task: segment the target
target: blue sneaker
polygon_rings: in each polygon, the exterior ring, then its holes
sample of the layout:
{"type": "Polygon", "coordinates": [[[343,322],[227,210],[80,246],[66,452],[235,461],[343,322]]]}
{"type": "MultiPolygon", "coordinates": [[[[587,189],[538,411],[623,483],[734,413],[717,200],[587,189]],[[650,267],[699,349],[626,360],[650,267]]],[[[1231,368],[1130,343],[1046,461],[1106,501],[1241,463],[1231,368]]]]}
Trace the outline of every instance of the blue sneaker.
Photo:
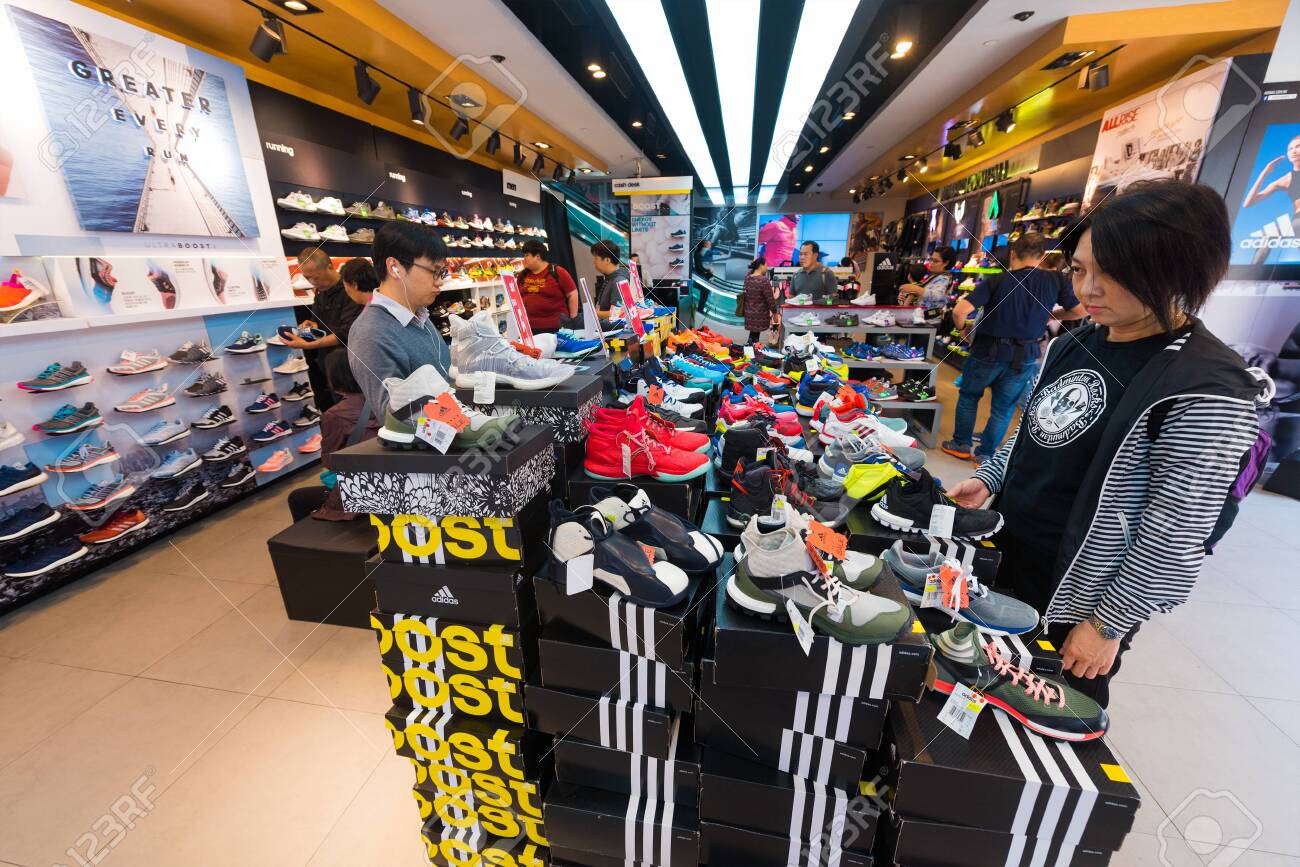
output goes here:
{"type": "Polygon", "coordinates": [[[172,479],[177,478],[201,466],[201,459],[192,448],[184,451],[172,451],[164,459],[161,465],[150,474],[152,479],[172,479]]]}
{"type": "Polygon", "coordinates": [[[163,420],[156,423],[143,434],[142,440],[146,445],[159,446],[167,444],[190,435],[190,427],[181,421],[169,421],[163,420]]]}
{"type": "Polygon", "coordinates": [[[0,542],[12,541],[28,535],[42,528],[55,523],[60,519],[61,513],[51,508],[48,504],[43,502],[27,509],[22,509],[0,522],[0,542]]]}
{"type": "Polygon", "coordinates": [[[77,539],[72,539],[50,546],[41,548],[32,556],[27,559],[4,566],[3,573],[8,578],[27,578],[39,576],[79,559],[87,553],[88,549],[77,539]]]}
{"type": "Polygon", "coordinates": [[[25,465],[10,465],[0,466],[0,496],[5,496],[38,485],[49,477],[31,462],[25,465]]]}
{"type": "Polygon", "coordinates": [[[583,358],[601,349],[601,341],[596,339],[583,339],[560,330],[556,336],[556,349],[554,354],[556,358],[583,358]]]}
{"type": "Polygon", "coordinates": [[[795,410],[798,414],[807,417],[812,416],[818,398],[827,390],[837,390],[843,383],[839,376],[829,371],[823,370],[818,371],[800,378],[796,401],[795,410]]]}

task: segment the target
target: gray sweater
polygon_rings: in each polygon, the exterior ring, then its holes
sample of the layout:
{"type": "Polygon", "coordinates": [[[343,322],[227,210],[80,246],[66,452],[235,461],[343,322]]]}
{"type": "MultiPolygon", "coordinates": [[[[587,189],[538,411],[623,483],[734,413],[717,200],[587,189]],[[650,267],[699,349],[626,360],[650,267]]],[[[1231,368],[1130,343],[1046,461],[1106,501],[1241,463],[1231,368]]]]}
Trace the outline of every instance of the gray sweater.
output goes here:
{"type": "Polygon", "coordinates": [[[792,295],[805,294],[817,299],[821,299],[834,296],[837,288],[837,281],[833,272],[824,265],[819,263],[812,271],[806,271],[802,268],[796,271],[790,282],[792,295]]]}
{"type": "Polygon", "coordinates": [[[365,396],[375,418],[382,420],[387,409],[387,396],[382,383],[388,377],[404,378],[425,364],[432,364],[449,380],[450,355],[448,345],[425,315],[418,318],[376,291],[372,301],[357,318],[350,331],[348,345],[350,367],[365,396]]]}

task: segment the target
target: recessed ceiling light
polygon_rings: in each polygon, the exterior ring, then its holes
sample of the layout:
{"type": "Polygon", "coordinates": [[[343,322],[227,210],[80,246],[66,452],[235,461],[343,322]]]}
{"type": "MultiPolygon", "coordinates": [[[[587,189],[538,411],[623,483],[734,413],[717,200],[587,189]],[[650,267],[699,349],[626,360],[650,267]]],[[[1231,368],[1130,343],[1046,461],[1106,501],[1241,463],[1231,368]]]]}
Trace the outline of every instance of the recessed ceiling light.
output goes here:
{"type": "Polygon", "coordinates": [[[843,114],[842,117],[845,120],[853,120],[856,116],[856,112],[848,111],[843,114]]]}
{"type": "Polygon", "coordinates": [[[592,169],[588,167],[581,167],[578,169],[579,173],[588,174],[592,173],[592,169]]]}
{"type": "Polygon", "coordinates": [[[630,124],[634,128],[642,128],[643,124],[641,120],[635,120],[630,124]]]}
{"type": "Polygon", "coordinates": [[[606,77],[607,73],[603,70],[597,70],[592,72],[592,77],[596,79],[602,79],[606,77]]]}
{"type": "Polygon", "coordinates": [[[307,11],[307,5],[299,0],[286,0],[283,5],[287,9],[298,12],[303,12],[307,11]]]}
{"type": "Polygon", "coordinates": [[[849,194],[854,194],[857,192],[857,188],[850,188],[848,191],[849,194]]]}
{"type": "Polygon", "coordinates": [[[531,143],[534,147],[545,150],[551,147],[548,143],[541,141],[536,141],[531,143]]]}
{"type": "Polygon", "coordinates": [[[923,174],[928,171],[928,164],[922,164],[919,169],[917,173],[923,174]]]}
{"type": "Polygon", "coordinates": [[[805,173],[811,173],[814,169],[813,165],[809,164],[803,168],[805,173]]]}
{"type": "Polygon", "coordinates": [[[663,153],[657,153],[656,156],[657,159],[667,159],[667,154],[663,153]]]}
{"type": "Polygon", "coordinates": [[[449,96],[450,101],[463,108],[471,109],[482,107],[481,103],[464,93],[454,93],[449,96]]]}
{"type": "Polygon", "coordinates": [[[829,152],[830,148],[828,145],[824,145],[819,148],[819,153],[823,154],[829,152]]]}
{"type": "Polygon", "coordinates": [[[900,161],[911,161],[916,159],[916,154],[909,153],[899,157],[900,161]]]}
{"type": "Polygon", "coordinates": [[[800,187],[801,185],[801,183],[799,182],[795,182],[794,185],[796,187],[800,187]]]}
{"type": "Polygon", "coordinates": [[[1067,68],[1082,60],[1095,54],[1096,50],[1081,50],[1077,51],[1068,51],[1058,56],[1041,69],[1047,71],[1067,68]]]}
{"type": "Polygon", "coordinates": [[[891,55],[891,58],[898,59],[904,57],[910,51],[913,46],[912,40],[900,40],[895,45],[894,51],[891,55]]]}
{"type": "Polygon", "coordinates": [[[295,15],[301,15],[318,13],[322,12],[321,8],[305,0],[273,0],[276,4],[295,15]]]}
{"type": "Polygon", "coordinates": [[[602,66],[598,63],[593,63],[587,64],[587,70],[591,72],[596,72],[602,70],[602,66]]]}

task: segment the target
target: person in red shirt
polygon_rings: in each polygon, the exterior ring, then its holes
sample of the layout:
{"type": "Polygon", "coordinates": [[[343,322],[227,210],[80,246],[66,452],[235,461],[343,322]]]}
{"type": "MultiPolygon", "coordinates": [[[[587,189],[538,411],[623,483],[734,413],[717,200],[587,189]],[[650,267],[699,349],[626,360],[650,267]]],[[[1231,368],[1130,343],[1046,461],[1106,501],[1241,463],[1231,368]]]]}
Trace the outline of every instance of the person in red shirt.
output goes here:
{"type": "Polygon", "coordinates": [[[559,330],[561,317],[574,317],[578,314],[579,300],[576,284],[567,270],[548,261],[548,249],[545,243],[531,238],[522,247],[524,269],[517,275],[520,292],[533,332],[555,332],[559,330]]]}

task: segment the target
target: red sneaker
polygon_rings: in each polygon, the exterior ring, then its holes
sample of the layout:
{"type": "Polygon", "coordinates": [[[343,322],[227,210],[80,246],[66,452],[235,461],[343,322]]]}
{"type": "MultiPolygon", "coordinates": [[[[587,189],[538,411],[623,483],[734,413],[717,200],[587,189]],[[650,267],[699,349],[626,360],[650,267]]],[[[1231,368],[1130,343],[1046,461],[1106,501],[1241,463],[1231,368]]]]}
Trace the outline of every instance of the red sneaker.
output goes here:
{"type": "Polygon", "coordinates": [[[695,334],[709,342],[719,344],[723,346],[730,346],[733,342],[731,339],[716,333],[706,326],[693,329],[695,334]]]}
{"type": "Polygon", "coordinates": [[[664,445],[688,452],[708,453],[711,445],[710,439],[706,434],[690,431],[680,431],[673,425],[655,413],[650,411],[643,397],[639,396],[628,406],[626,412],[639,418],[651,436],[664,445]]]}
{"type": "Polygon", "coordinates": [[[606,480],[622,480],[645,475],[659,481],[676,482],[698,477],[706,473],[709,463],[707,456],[701,453],[685,451],[665,445],[650,435],[640,419],[628,412],[622,424],[598,421],[589,425],[584,470],[591,477],[606,480]]]}

